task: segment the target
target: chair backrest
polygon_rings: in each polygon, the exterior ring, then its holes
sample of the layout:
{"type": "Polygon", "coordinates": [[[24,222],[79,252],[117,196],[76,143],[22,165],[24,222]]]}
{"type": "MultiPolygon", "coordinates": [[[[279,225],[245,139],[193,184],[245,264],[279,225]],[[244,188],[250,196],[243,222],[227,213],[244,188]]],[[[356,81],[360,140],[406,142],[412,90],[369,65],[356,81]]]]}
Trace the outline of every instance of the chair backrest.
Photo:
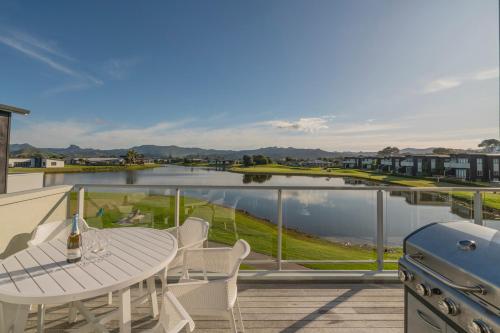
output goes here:
{"type": "Polygon", "coordinates": [[[158,329],[153,330],[156,332],[173,333],[179,332],[187,325],[190,332],[194,330],[195,325],[192,319],[176,298],[172,292],[166,291],[163,297],[162,307],[160,312],[158,326],[157,324],[158,329]]]}
{"type": "Polygon", "coordinates": [[[208,235],[209,223],[203,219],[191,217],[186,219],[184,223],[179,227],[179,234],[178,239],[181,247],[187,246],[207,239],[208,235]]]}
{"type": "Polygon", "coordinates": [[[250,246],[245,240],[241,239],[234,244],[229,259],[229,267],[228,265],[229,270],[228,272],[231,277],[236,277],[239,271],[239,267],[242,262],[250,253],[250,246]]]}
{"type": "MultiPolygon", "coordinates": [[[[28,243],[29,246],[32,246],[58,238],[65,239],[67,238],[71,228],[71,219],[66,219],[66,220],[51,222],[47,222],[40,225],[35,229],[32,235],[31,239],[28,243]]],[[[81,232],[85,232],[89,229],[88,225],[84,219],[80,218],[79,225],[81,232]]]]}

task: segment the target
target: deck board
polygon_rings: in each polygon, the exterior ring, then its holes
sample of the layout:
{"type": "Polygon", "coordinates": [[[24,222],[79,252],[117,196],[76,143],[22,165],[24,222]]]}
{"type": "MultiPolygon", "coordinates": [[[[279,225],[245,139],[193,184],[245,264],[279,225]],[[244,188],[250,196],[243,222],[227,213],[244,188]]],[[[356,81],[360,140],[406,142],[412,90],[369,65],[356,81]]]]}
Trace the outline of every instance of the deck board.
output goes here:
{"type": "MultiPolygon", "coordinates": [[[[247,333],[276,333],[320,333],[324,332],[339,333],[402,333],[404,307],[402,286],[395,284],[311,284],[274,284],[267,283],[263,284],[241,284],[239,288],[240,305],[247,333]]],[[[49,307],[46,316],[46,333],[70,331],[84,324],[81,319],[72,325],[66,322],[68,310],[66,306],[49,307]]],[[[230,332],[229,321],[210,318],[195,317],[196,333],[230,332]]],[[[135,307],[133,314],[133,331],[149,328],[156,322],[149,316],[148,303],[135,307]]],[[[116,299],[114,305],[108,306],[106,297],[100,297],[85,302],[94,314],[102,314],[114,309],[117,303],[116,299]]],[[[27,328],[28,332],[36,332],[36,313],[31,313],[27,328]]],[[[118,322],[112,321],[106,325],[114,332],[118,332],[118,322]]],[[[138,289],[134,288],[131,293],[136,296],[138,289]]]]}

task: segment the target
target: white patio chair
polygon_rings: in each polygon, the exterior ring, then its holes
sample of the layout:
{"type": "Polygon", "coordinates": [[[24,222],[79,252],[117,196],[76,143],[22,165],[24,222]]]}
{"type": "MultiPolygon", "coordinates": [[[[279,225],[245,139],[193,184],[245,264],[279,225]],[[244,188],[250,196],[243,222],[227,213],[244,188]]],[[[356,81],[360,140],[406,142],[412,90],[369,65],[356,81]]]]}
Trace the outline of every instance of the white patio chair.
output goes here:
{"type": "Polygon", "coordinates": [[[175,333],[180,332],[184,327],[190,332],[194,331],[195,324],[190,316],[171,292],[166,291],[164,294],[158,322],[152,329],[140,331],[146,333],[175,333]]]}
{"type": "MultiPolygon", "coordinates": [[[[66,240],[69,234],[71,227],[71,222],[70,218],[65,220],[44,223],[37,226],[32,235],[31,239],[27,242],[28,246],[32,246],[36,245],[55,239],[61,239],[66,240]]],[[[79,227],[81,232],[87,231],[91,229],[83,218],[79,218],[79,227]]]]}
{"type": "Polygon", "coordinates": [[[232,248],[208,248],[187,250],[184,257],[185,276],[189,276],[189,270],[218,273],[224,276],[221,278],[210,280],[181,280],[180,283],[167,285],[168,290],[172,292],[190,315],[215,316],[224,316],[230,321],[231,327],[233,332],[237,332],[234,310],[235,306],[242,332],[244,332],[244,327],[237,297],[237,279],[240,263],[250,254],[250,246],[245,240],[238,240],[232,248]]]}
{"type": "Polygon", "coordinates": [[[183,224],[178,227],[170,228],[166,230],[175,236],[178,242],[178,248],[176,256],[170,264],[169,262],[169,272],[171,272],[182,269],[183,263],[184,252],[189,249],[203,248],[208,237],[209,223],[202,219],[194,217],[188,217],[183,224]]]}

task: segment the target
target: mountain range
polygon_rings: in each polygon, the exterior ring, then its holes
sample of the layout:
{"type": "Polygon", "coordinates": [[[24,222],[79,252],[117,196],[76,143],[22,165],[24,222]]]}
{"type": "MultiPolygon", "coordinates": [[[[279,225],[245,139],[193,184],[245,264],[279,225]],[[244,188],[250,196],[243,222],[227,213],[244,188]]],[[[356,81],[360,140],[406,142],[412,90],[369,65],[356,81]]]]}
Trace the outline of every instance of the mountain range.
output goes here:
{"type": "MultiPolygon", "coordinates": [[[[280,159],[288,157],[293,158],[310,159],[339,157],[349,155],[365,155],[376,154],[373,152],[347,152],[327,151],[320,149],[313,149],[286,147],[270,147],[247,150],[229,150],[207,149],[192,147],[181,147],[173,145],[164,146],[154,145],[141,145],[129,148],[134,150],[148,158],[166,158],[200,157],[237,159],[241,159],[243,155],[263,155],[275,159],[280,159]]],[[[26,143],[22,144],[10,144],[10,156],[31,156],[35,155],[48,156],[57,156],[70,158],[77,157],[117,157],[125,155],[128,149],[105,149],[83,148],[76,145],[71,145],[65,148],[39,148],[26,143]]],[[[433,148],[406,148],[401,150],[401,153],[408,154],[415,154],[432,153],[433,148]]]]}

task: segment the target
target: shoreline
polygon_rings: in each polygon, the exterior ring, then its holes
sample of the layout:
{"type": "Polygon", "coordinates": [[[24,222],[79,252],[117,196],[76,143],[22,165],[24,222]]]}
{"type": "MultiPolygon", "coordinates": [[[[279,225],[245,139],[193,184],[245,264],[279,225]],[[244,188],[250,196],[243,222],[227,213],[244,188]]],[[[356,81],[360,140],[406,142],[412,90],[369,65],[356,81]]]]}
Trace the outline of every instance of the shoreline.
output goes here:
{"type": "Polygon", "coordinates": [[[9,168],[8,174],[27,173],[33,173],[42,172],[47,174],[60,173],[87,173],[110,172],[128,171],[135,170],[142,170],[155,168],[162,166],[159,164],[149,164],[145,165],[136,165],[114,166],[66,166],[62,168],[9,168]]]}

